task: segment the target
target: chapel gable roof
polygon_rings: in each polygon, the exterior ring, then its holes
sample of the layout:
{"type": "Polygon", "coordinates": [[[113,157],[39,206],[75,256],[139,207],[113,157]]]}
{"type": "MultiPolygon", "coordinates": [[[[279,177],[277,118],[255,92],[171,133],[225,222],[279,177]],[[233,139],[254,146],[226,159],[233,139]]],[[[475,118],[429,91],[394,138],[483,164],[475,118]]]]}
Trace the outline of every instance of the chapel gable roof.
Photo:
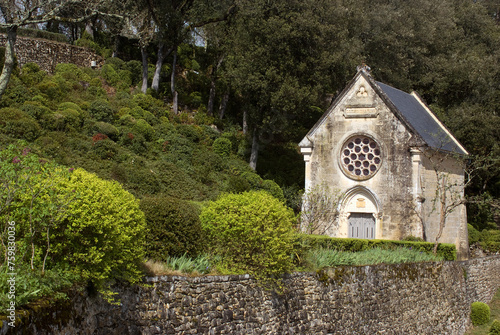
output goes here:
{"type": "Polygon", "coordinates": [[[410,94],[380,82],[375,81],[368,72],[365,67],[361,68],[353,79],[345,88],[334,101],[330,107],[299,144],[300,147],[313,147],[312,136],[335,108],[346,94],[350,91],[361,75],[370,85],[400,121],[406,126],[408,130],[416,135],[419,139],[432,148],[464,155],[469,154],[466,150],[443,124],[437,118],[419,96],[415,91],[410,94]]]}

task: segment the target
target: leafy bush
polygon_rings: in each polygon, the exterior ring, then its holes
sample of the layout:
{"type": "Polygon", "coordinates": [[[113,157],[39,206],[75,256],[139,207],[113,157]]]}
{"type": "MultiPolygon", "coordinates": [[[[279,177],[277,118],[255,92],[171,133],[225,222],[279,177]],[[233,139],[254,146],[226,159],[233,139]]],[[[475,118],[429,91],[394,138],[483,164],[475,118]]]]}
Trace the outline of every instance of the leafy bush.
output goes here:
{"type": "Polygon", "coordinates": [[[122,279],[132,282],[138,281],[142,276],[139,266],[143,259],[146,227],[144,215],[139,208],[139,203],[130,193],[126,191],[116,182],[102,180],[95,175],[81,169],[77,169],[72,172],[70,180],[65,183],[64,191],[75,192],[78,200],[70,203],[67,209],[67,223],[64,230],[58,233],[54,240],[53,254],[56,259],[70,264],[76,273],[91,281],[98,287],[102,287],[107,280],[114,278],[122,279]]]}
{"type": "Polygon", "coordinates": [[[471,305],[471,315],[470,313],[471,320],[473,325],[482,325],[487,323],[490,319],[490,309],[488,305],[482,302],[473,302],[471,305]]]}
{"type": "Polygon", "coordinates": [[[41,132],[41,127],[36,121],[29,117],[26,113],[19,109],[15,108],[2,108],[0,111],[0,131],[5,134],[11,136],[15,138],[25,139],[29,141],[33,141],[40,136],[41,132]]]}
{"type": "Polygon", "coordinates": [[[82,118],[81,113],[77,110],[68,108],[68,109],[61,110],[45,115],[42,120],[42,124],[44,124],[44,128],[51,130],[62,131],[70,131],[77,130],[81,127],[82,123],[82,118]]]}
{"type": "Polygon", "coordinates": [[[147,141],[151,141],[153,139],[155,132],[153,128],[148,122],[143,119],[140,119],[136,121],[137,122],[133,125],[133,129],[138,133],[142,135],[147,141]]]}
{"type": "Polygon", "coordinates": [[[55,77],[59,76],[63,78],[68,81],[77,82],[82,81],[86,81],[86,82],[90,81],[90,76],[84,72],[81,68],[74,64],[66,63],[60,63],[56,65],[55,72],[55,77]]]}
{"type": "Polygon", "coordinates": [[[293,226],[295,219],[292,211],[284,206],[280,201],[265,192],[247,192],[240,194],[224,194],[216,202],[211,202],[203,208],[200,217],[203,229],[207,235],[207,241],[212,253],[221,256],[220,269],[237,273],[248,273],[261,278],[279,276],[292,270],[291,254],[293,245],[293,226]]]}
{"type": "Polygon", "coordinates": [[[202,241],[202,235],[198,209],[189,202],[170,197],[162,196],[156,197],[146,197],[141,200],[140,207],[145,214],[148,231],[147,236],[148,243],[146,252],[148,257],[158,260],[168,261],[168,256],[181,256],[187,253],[191,256],[196,256],[201,251],[202,241]]]}
{"type": "Polygon", "coordinates": [[[470,224],[468,224],[468,229],[469,245],[471,245],[479,241],[481,236],[481,233],[477,230],[470,224]]]}
{"type": "Polygon", "coordinates": [[[102,134],[96,134],[93,138],[93,142],[92,150],[95,154],[95,155],[101,159],[111,159],[117,154],[119,149],[118,145],[114,142],[108,139],[106,135],[102,134]],[[100,137],[104,135],[105,137],[100,137]]]}
{"type": "Polygon", "coordinates": [[[227,138],[221,137],[216,139],[212,145],[212,147],[213,151],[219,155],[224,158],[229,157],[232,149],[232,142],[227,138]]]}
{"type": "Polygon", "coordinates": [[[261,188],[264,181],[259,175],[253,172],[245,172],[241,174],[241,177],[248,181],[252,188],[256,190],[261,188]]]}
{"type": "Polygon", "coordinates": [[[109,122],[113,120],[113,112],[109,103],[105,100],[96,100],[91,103],[89,112],[91,116],[92,117],[98,121],[109,122]]]}
{"type": "Polygon", "coordinates": [[[261,188],[279,200],[284,202],[285,200],[284,196],[283,191],[277,183],[272,180],[264,180],[261,186],[261,188]]]}
{"type": "Polygon", "coordinates": [[[247,180],[240,176],[234,175],[230,175],[228,179],[225,191],[229,193],[240,193],[248,191],[252,188],[250,184],[247,180]]]}
{"type": "Polygon", "coordinates": [[[199,142],[201,138],[200,129],[198,127],[186,124],[179,124],[176,128],[178,133],[182,136],[189,140],[193,142],[199,142]]]}
{"type": "Polygon", "coordinates": [[[116,127],[109,123],[103,122],[97,122],[94,124],[94,128],[97,133],[101,133],[107,135],[110,139],[114,140],[118,140],[119,131],[116,127]]]}
{"type": "MultiPolygon", "coordinates": [[[[334,238],[322,235],[297,234],[295,241],[295,249],[298,254],[305,254],[306,250],[322,248],[342,251],[357,252],[377,248],[392,250],[402,247],[409,248],[421,252],[432,253],[434,243],[428,242],[399,241],[387,240],[373,240],[365,239],[343,238],[334,238]]],[[[456,260],[456,248],[454,244],[448,244],[440,243],[438,246],[437,255],[445,260],[456,260]]]]}
{"type": "Polygon", "coordinates": [[[26,63],[22,68],[22,70],[20,76],[21,81],[27,86],[30,87],[35,85],[41,82],[47,75],[46,71],[41,71],[38,65],[34,63],[26,63]]]}
{"type": "Polygon", "coordinates": [[[20,108],[22,111],[26,113],[33,118],[36,119],[40,120],[43,116],[50,113],[52,111],[47,107],[45,106],[41,103],[37,101],[26,101],[20,108]]]}
{"type": "Polygon", "coordinates": [[[500,321],[498,320],[494,320],[489,330],[489,331],[488,335],[500,335],[500,321]]]}

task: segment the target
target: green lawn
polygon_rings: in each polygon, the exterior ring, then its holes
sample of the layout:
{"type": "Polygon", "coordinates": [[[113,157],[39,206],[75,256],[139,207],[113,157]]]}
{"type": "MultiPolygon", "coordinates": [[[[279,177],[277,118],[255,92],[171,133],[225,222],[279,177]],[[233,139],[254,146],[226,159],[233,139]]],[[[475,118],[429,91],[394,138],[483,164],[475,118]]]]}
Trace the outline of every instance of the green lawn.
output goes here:
{"type": "Polygon", "coordinates": [[[489,304],[491,311],[491,317],[490,322],[484,325],[479,326],[475,326],[469,330],[466,334],[467,335],[487,335],[491,326],[491,325],[495,319],[496,319],[500,320],[500,288],[489,304]]]}

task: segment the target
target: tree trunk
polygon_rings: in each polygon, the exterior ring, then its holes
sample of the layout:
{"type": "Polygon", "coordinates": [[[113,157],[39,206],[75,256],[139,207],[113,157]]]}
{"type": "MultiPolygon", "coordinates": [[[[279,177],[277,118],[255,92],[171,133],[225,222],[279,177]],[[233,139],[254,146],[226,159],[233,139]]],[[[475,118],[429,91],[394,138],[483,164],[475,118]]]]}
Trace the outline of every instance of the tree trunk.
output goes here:
{"type": "Polygon", "coordinates": [[[219,107],[219,119],[223,119],[227,105],[229,97],[229,93],[230,92],[226,91],[222,98],[221,103],[219,107]]]}
{"type": "Polygon", "coordinates": [[[173,59],[172,71],[171,76],[171,90],[173,97],[173,109],[175,114],[179,113],[178,112],[178,94],[175,88],[175,77],[177,56],[177,52],[178,51],[174,50],[173,59]]]}
{"type": "Polygon", "coordinates": [[[243,134],[247,134],[248,132],[248,111],[245,109],[243,112],[243,125],[242,123],[243,134]]]}
{"type": "Polygon", "coordinates": [[[213,108],[216,92],[216,81],[218,69],[219,69],[224,59],[224,56],[221,56],[218,61],[216,66],[211,75],[211,80],[209,98],[207,105],[207,111],[209,115],[213,115],[213,108]]]}
{"type": "Polygon", "coordinates": [[[161,70],[165,56],[164,53],[164,43],[160,42],[158,49],[157,62],[156,60],[155,70],[152,82],[151,88],[155,90],[156,91],[160,90],[159,89],[160,78],[161,70]]]}
{"type": "Polygon", "coordinates": [[[5,60],[2,72],[0,76],[0,98],[2,97],[6,89],[8,84],[14,67],[15,61],[15,46],[17,34],[17,26],[11,26],[8,31],[7,43],[5,47],[5,60]]]}
{"type": "Polygon", "coordinates": [[[85,31],[93,40],[94,38],[94,34],[93,25],[91,21],[90,20],[85,23],[85,31]]]}
{"type": "Polygon", "coordinates": [[[216,86],[215,79],[216,78],[212,77],[210,85],[209,97],[207,105],[207,114],[209,115],[213,115],[213,109],[216,91],[216,86]]]}
{"type": "Polygon", "coordinates": [[[146,93],[148,86],[148,55],[147,50],[145,46],[143,46],[142,48],[141,46],[142,66],[142,83],[141,92],[146,93]]]}
{"type": "Polygon", "coordinates": [[[155,66],[155,70],[152,82],[151,88],[158,92],[159,88],[161,71],[162,66],[166,56],[167,56],[171,53],[174,48],[175,47],[171,47],[168,51],[165,51],[165,46],[163,42],[160,42],[160,43],[158,47],[158,52],[157,61],[155,66]]]}
{"type": "Polygon", "coordinates": [[[250,160],[249,164],[252,169],[255,170],[256,170],[258,155],[259,146],[258,139],[258,130],[256,129],[254,129],[252,144],[250,160]]]}

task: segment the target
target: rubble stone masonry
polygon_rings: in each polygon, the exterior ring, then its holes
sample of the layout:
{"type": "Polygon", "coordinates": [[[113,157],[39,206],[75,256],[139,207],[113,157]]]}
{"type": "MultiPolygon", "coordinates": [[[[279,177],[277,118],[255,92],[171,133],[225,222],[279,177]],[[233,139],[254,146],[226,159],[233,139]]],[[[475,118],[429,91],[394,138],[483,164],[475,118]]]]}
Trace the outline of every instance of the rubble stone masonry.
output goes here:
{"type": "Polygon", "coordinates": [[[112,305],[104,301],[97,295],[86,292],[75,293],[69,301],[53,304],[48,307],[31,309],[16,328],[9,329],[4,322],[1,334],[257,334],[463,334],[470,325],[470,304],[475,301],[489,302],[500,285],[500,255],[460,262],[439,262],[330,268],[318,273],[295,273],[284,277],[284,292],[280,294],[263,288],[248,275],[191,277],[169,276],[147,278],[142,285],[116,287],[120,301],[120,305],[112,305]]]}
{"type": "MultiPolygon", "coordinates": [[[[48,73],[53,73],[57,64],[62,63],[71,63],[85,67],[91,67],[93,61],[96,62],[96,66],[101,66],[104,62],[101,56],[97,55],[91,50],[73,45],[49,40],[34,38],[30,38],[18,36],[16,42],[15,50],[18,63],[21,68],[27,63],[32,62],[38,64],[40,68],[48,73]]],[[[4,47],[7,40],[6,34],[0,34],[0,46],[4,47]]]]}

